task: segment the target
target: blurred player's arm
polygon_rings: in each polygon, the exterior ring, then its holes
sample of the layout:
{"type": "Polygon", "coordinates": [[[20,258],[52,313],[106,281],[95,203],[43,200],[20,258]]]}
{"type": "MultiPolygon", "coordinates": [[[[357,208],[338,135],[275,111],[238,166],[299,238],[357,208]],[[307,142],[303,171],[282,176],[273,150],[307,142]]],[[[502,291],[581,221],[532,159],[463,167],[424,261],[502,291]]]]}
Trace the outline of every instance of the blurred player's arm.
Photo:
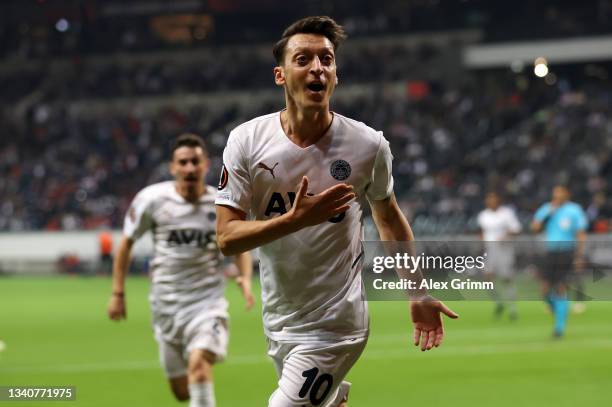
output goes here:
{"type": "Polygon", "coordinates": [[[125,280],[129,267],[133,242],[133,240],[123,235],[114,258],[112,276],[112,292],[107,311],[110,319],[117,320],[126,319],[127,315],[125,297],[125,280]]]}
{"type": "Polygon", "coordinates": [[[585,259],[585,248],[587,237],[586,230],[579,230],[576,235],[576,248],[574,256],[575,256],[574,261],[574,265],[577,272],[581,272],[584,271],[585,259]]]}
{"type": "Polygon", "coordinates": [[[276,240],[282,237],[295,232],[305,227],[317,225],[349,209],[349,201],[355,197],[352,187],[346,184],[338,184],[318,194],[310,196],[306,195],[308,188],[308,177],[303,177],[297,193],[294,204],[286,214],[267,220],[246,221],[246,213],[229,205],[217,204],[217,240],[219,247],[224,255],[233,255],[253,249],[276,240]]]}
{"type": "Polygon", "coordinates": [[[551,203],[542,206],[537,210],[531,223],[530,228],[533,233],[537,233],[541,232],[546,224],[551,218],[554,214],[557,208],[551,203]]]}
{"type": "Polygon", "coordinates": [[[249,310],[254,306],[255,300],[252,291],[253,260],[251,255],[248,251],[239,254],[235,256],[235,263],[240,273],[236,280],[241,289],[243,297],[245,300],[245,309],[249,310]]]}
{"type": "MultiPolygon", "coordinates": [[[[410,303],[410,308],[412,320],[414,327],[414,346],[420,346],[423,351],[439,346],[442,342],[444,335],[443,325],[440,313],[444,314],[451,318],[456,319],[458,315],[441,302],[426,294],[425,289],[412,294],[414,299],[410,303]]],[[[382,241],[393,241],[414,242],[414,236],[407,220],[398,205],[394,194],[385,199],[370,201],[373,217],[382,241]]],[[[410,251],[414,251],[414,247],[410,247],[410,251]]],[[[419,271],[418,278],[422,278],[419,271]]]]}

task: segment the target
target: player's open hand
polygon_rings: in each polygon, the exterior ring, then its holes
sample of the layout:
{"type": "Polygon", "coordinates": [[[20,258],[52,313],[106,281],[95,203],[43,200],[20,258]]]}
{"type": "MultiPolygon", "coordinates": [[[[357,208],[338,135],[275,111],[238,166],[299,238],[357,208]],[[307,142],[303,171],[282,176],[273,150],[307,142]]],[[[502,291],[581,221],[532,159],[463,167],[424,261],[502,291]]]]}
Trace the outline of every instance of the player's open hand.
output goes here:
{"type": "Polygon", "coordinates": [[[318,194],[314,195],[307,195],[308,187],[308,179],[305,175],[301,181],[299,188],[297,192],[294,204],[290,213],[300,227],[314,226],[330,219],[346,211],[350,208],[349,202],[356,197],[352,186],[342,183],[329,188],[318,194]]]}
{"type": "Polygon", "coordinates": [[[243,297],[245,300],[245,309],[250,310],[255,304],[255,299],[252,292],[251,285],[251,281],[242,277],[241,275],[236,278],[236,282],[241,289],[243,297]]]}
{"type": "Polygon", "coordinates": [[[110,300],[107,310],[109,318],[112,320],[118,321],[122,319],[127,319],[127,314],[126,309],[125,298],[122,296],[113,295],[110,300]]]}
{"type": "Polygon", "coordinates": [[[442,313],[452,319],[456,319],[460,316],[453,311],[443,303],[430,296],[428,296],[423,299],[418,301],[411,301],[410,306],[412,321],[414,325],[414,346],[420,346],[422,351],[430,350],[434,347],[438,347],[442,343],[444,335],[443,322],[441,316],[442,313]]]}

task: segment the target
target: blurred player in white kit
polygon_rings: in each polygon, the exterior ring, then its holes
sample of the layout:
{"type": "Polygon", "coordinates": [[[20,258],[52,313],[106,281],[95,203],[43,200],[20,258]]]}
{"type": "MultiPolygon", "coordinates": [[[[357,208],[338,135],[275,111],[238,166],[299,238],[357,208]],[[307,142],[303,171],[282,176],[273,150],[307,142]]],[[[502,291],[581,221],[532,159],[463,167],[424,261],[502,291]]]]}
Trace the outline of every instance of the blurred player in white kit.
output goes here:
{"type": "MultiPolygon", "coordinates": [[[[220,249],[229,255],[260,247],[260,259],[264,328],[268,341],[268,354],[273,359],[279,379],[278,386],[269,399],[269,407],[346,406],[350,384],[343,380],[364,349],[369,332],[369,317],[360,272],[362,267],[363,211],[368,201],[382,240],[410,241],[414,239],[409,224],[399,209],[394,195],[389,144],[382,134],[359,122],[330,111],[329,101],[337,82],[335,52],[345,36],[343,28],[329,17],[308,17],[289,26],[273,49],[278,66],[274,68],[275,83],[285,89],[286,110],[256,118],[235,128],[228,138],[216,203],[218,207],[217,233],[220,249]]],[[[440,312],[456,319],[456,314],[444,305],[421,292],[411,304],[412,319],[415,325],[415,344],[425,351],[439,345],[444,337],[440,312]]]]}
{"type": "Polygon", "coordinates": [[[499,290],[497,285],[492,294],[496,303],[495,316],[499,318],[507,306],[509,318],[514,321],[518,316],[515,303],[516,297],[516,289],[514,280],[515,270],[515,253],[511,238],[520,233],[522,227],[514,211],[509,207],[501,205],[500,195],[496,192],[488,192],[485,201],[486,208],[478,214],[477,222],[481,230],[481,237],[484,242],[487,255],[486,268],[486,278],[492,281],[497,280],[504,285],[504,290],[499,290]]]}
{"type": "MultiPolygon", "coordinates": [[[[115,257],[113,272],[113,292],[108,308],[109,317],[114,320],[126,319],[125,279],[129,266],[133,243],[147,231],[152,231],[154,242],[154,256],[150,263],[152,284],[149,298],[153,317],[154,334],[159,346],[160,359],[175,397],[180,401],[190,400],[190,407],[215,407],[212,366],[226,357],[228,342],[228,323],[227,302],[224,296],[225,280],[221,266],[221,255],[216,242],[215,232],[216,214],[214,203],[216,190],[203,182],[210,165],[202,138],[192,134],[185,134],[178,137],[172,149],[170,170],[175,180],[150,185],[139,192],[134,199],[125,218],[123,237],[115,257]]],[[[252,259],[248,252],[236,253],[236,261],[241,277],[240,282],[247,309],[255,303],[251,291],[252,259]]]]}

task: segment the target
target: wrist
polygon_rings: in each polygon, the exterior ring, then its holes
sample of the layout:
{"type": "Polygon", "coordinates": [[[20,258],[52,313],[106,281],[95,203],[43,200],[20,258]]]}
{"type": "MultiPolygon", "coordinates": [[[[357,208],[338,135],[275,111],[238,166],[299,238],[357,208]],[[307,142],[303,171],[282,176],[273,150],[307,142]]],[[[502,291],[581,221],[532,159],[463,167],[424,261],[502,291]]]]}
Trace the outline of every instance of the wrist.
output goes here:
{"type": "Polygon", "coordinates": [[[113,297],[124,298],[125,296],[125,292],[123,291],[113,291],[112,294],[113,297]]]}
{"type": "Polygon", "coordinates": [[[425,301],[431,299],[431,297],[427,292],[426,290],[411,290],[408,292],[409,300],[412,302],[416,302],[425,301]]]}
{"type": "Polygon", "coordinates": [[[281,224],[283,228],[288,234],[296,232],[304,227],[300,224],[300,220],[296,214],[295,208],[293,208],[285,214],[277,218],[281,224]]]}

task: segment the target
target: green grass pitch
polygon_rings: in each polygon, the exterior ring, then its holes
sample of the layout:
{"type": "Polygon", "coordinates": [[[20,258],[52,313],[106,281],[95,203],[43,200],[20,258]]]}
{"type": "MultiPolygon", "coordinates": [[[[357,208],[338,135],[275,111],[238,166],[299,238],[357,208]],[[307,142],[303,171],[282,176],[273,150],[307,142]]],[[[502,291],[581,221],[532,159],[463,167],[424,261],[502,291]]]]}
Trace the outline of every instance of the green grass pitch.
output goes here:
{"type": "MultiPolygon", "coordinates": [[[[371,337],[365,352],[348,377],[353,383],[350,407],[407,406],[522,406],[605,406],[612,401],[612,302],[590,302],[586,313],[571,316],[568,333],[564,339],[555,341],[550,338],[552,324],[543,304],[535,301],[519,303],[520,320],[514,322],[492,319],[492,304],[488,302],[448,302],[462,316],[458,321],[446,320],[447,336],[443,347],[423,354],[411,345],[411,332],[406,304],[399,302],[371,302],[371,337]]],[[[127,284],[128,321],[115,324],[106,318],[106,306],[110,289],[110,278],[41,278],[5,277],[0,280],[0,339],[6,343],[6,349],[0,353],[0,385],[71,385],[77,387],[77,400],[70,402],[18,402],[15,406],[163,407],[185,405],[173,400],[158,363],[156,344],[151,334],[147,295],[149,281],[145,278],[130,278],[127,284]]],[[[220,407],[266,406],[269,395],[277,385],[272,363],[266,357],[259,308],[245,313],[239,292],[234,284],[228,284],[228,294],[231,304],[231,330],[229,358],[215,369],[217,403],[220,407]]]]}

